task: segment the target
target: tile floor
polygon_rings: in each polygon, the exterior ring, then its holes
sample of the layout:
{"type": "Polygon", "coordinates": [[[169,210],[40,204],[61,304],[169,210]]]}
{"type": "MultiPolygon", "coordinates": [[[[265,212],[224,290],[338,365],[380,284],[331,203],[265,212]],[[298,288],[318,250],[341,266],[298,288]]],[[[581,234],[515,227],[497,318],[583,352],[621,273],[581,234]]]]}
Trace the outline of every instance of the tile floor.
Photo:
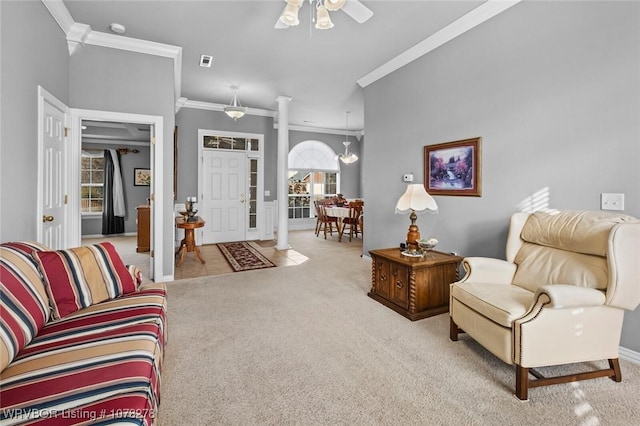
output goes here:
{"type": "MultiPolygon", "coordinates": [[[[201,254],[206,263],[202,265],[194,253],[187,253],[183,265],[174,268],[174,276],[175,280],[205,276],[225,274],[234,272],[216,245],[212,244],[199,246],[201,254]]],[[[90,238],[82,240],[82,244],[90,244],[102,241],[109,241],[113,243],[120,254],[125,264],[135,264],[141,269],[144,281],[149,281],[149,253],[136,253],[137,240],[135,236],[118,236],[109,238],[90,238]]],[[[276,241],[271,239],[266,241],[253,241],[249,243],[278,267],[298,265],[308,260],[307,256],[293,249],[283,250],[275,250],[276,241]]],[[[325,240],[315,236],[313,230],[290,231],[290,242],[295,239],[296,245],[301,245],[307,248],[308,254],[314,245],[337,244],[336,248],[341,247],[348,248],[356,253],[362,250],[362,239],[354,239],[353,243],[337,242],[337,236],[329,236],[336,241],[325,240]]]]}

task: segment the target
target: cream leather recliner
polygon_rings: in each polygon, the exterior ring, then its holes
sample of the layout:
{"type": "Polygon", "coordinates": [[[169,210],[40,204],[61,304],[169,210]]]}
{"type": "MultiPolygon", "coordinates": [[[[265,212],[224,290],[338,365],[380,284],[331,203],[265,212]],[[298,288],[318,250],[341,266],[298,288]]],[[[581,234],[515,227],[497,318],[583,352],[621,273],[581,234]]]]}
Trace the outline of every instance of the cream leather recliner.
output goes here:
{"type": "Polygon", "coordinates": [[[506,247],[506,260],[475,257],[465,258],[462,263],[467,275],[450,287],[450,338],[455,342],[463,331],[507,364],[516,364],[516,396],[523,400],[528,399],[528,388],[608,376],[618,382],[622,380],[618,357],[624,310],[634,310],[640,302],[640,221],[624,214],[590,211],[561,211],[557,212],[516,213],[512,216],[506,247]],[[609,368],[558,377],[544,377],[533,368],[538,367],[608,359],[609,368]],[[529,373],[537,379],[529,380],[529,373]]]}

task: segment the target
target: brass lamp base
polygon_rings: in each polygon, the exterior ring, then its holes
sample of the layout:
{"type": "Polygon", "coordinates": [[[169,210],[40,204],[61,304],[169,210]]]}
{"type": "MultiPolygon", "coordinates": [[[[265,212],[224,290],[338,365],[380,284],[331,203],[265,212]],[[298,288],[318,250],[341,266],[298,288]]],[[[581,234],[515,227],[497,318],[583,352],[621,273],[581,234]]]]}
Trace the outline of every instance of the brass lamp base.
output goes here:
{"type": "Polygon", "coordinates": [[[410,217],[411,223],[407,235],[406,245],[407,243],[407,249],[410,250],[417,251],[419,247],[418,241],[420,240],[420,234],[418,226],[415,223],[417,219],[417,216],[414,209],[413,211],[412,209],[410,217]]]}

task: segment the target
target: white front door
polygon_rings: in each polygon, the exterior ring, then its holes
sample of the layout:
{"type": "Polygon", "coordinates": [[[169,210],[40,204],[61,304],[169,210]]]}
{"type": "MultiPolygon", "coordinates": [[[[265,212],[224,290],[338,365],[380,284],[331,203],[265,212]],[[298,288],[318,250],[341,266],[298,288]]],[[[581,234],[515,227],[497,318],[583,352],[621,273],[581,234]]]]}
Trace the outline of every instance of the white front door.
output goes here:
{"type": "Polygon", "coordinates": [[[38,188],[39,198],[37,237],[38,241],[53,249],[60,249],[65,248],[65,235],[67,196],[65,192],[66,184],[66,175],[65,126],[68,107],[40,86],[39,91],[39,117],[38,188]]]}
{"type": "Polygon", "coordinates": [[[199,214],[205,221],[205,225],[203,229],[203,244],[211,244],[220,242],[241,241],[246,239],[247,196],[246,192],[247,184],[247,174],[246,170],[247,156],[245,152],[232,152],[216,150],[203,150],[203,191],[199,214]]]}

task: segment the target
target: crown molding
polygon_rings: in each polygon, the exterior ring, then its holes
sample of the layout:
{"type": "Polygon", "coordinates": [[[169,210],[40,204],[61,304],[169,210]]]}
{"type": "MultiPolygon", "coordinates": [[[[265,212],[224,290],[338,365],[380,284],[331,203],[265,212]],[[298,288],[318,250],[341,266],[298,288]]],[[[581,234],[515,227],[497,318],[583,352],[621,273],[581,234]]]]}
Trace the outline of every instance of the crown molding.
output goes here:
{"type": "Polygon", "coordinates": [[[154,42],[135,38],[95,31],[91,31],[86,40],[87,44],[98,46],[130,51],[175,59],[181,55],[182,47],[154,42]]]}
{"type": "MultiPolygon", "coordinates": [[[[331,134],[347,136],[354,136],[359,142],[364,134],[364,130],[360,130],[348,131],[336,129],[325,128],[297,125],[291,124],[287,127],[291,131],[296,131],[314,133],[327,134],[331,134]]],[[[274,121],[274,129],[278,129],[278,123],[274,121]]]]}
{"type": "MultiPolygon", "coordinates": [[[[288,127],[290,131],[297,131],[314,133],[344,135],[353,136],[359,141],[364,134],[364,130],[352,131],[348,131],[333,129],[296,125],[290,124],[288,127]]],[[[189,100],[183,97],[176,102],[176,107],[178,110],[182,108],[188,108],[223,112],[226,105],[222,104],[201,101],[189,100]]],[[[248,108],[246,115],[262,116],[275,118],[277,115],[277,111],[253,108],[248,108]]],[[[278,124],[275,120],[273,129],[278,129],[278,124]]]]}
{"type": "Polygon", "coordinates": [[[363,88],[390,74],[404,66],[441,46],[460,35],[466,32],[517,4],[523,0],[487,0],[487,1],[460,18],[448,25],[424,40],[357,80],[357,83],[363,88]]]}
{"type": "Polygon", "coordinates": [[[62,0],[42,0],[42,2],[57,23],[65,34],[68,34],[71,28],[75,22],[73,18],[68,10],[64,4],[62,0]]]}
{"type": "MultiPolygon", "coordinates": [[[[217,111],[223,112],[226,105],[222,104],[199,101],[189,100],[185,98],[179,98],[178,102],[176,102],[176,107],[180,104],[180,108],[187,108],[217,111]]],[[[263,109],[253,108],[248,108],[246,114],[249,115],[271,117],[275,117],[277,111],[263,109]]]]}
{"type": "Polygon", "coordinates": [[[91,29],[89,25],[78,23],[74,23],[66,34],[66,37],[70,56],[74,54],[81,46],[84,46],[88,37],[91,32],[91,29]]]}

